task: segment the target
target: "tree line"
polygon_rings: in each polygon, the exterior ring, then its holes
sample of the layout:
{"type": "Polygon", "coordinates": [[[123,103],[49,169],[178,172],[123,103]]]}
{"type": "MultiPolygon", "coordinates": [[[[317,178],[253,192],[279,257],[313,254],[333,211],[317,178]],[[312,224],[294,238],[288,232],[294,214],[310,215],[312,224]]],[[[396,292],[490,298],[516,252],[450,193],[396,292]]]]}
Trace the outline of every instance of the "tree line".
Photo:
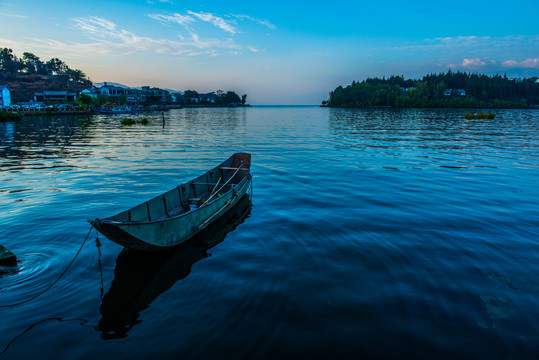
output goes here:
{"type": "Polygon", "coordinates": [[[539,83],[537,77],[519,80],[497,74],[493,76],[460,72],[454,72],[450,70],[446,73],[430,74],[425,76],[421,79],[406,79],[402,76],[393,75],[387,78],[369,78],[360,82],[354,81],[346,87],[339,86],[329,94],[329,100],[321,102],[323,106],[349,108],[381,106],[386,107],[452,107],[475,108],[525,108],[539,104],[539,83]]]}
{"type": "Polygon", "coordinates": [[[34,75],[32,74],[45,75],[54,75],[63,76],[76,83],[79,82],[89,82],[89,80],[84,72],[78,69],[72,69],[63,61],[57,58],[52,58],[46,61],[42,61],[39,57],[32,53],[28,52],[24,52],[20,58],[15,55],[12,49],[6,48],[0,48],[0,72],[8,73],[12,75],[19,74],[34,75]]]}

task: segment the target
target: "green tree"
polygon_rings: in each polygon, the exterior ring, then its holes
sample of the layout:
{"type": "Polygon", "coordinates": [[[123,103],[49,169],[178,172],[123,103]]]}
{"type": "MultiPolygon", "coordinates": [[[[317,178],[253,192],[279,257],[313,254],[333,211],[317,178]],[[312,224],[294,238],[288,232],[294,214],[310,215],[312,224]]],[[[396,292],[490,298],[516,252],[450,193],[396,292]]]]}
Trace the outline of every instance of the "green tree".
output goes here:
{"type": "Polygon", "coordinates": [[[88,107],[95,104],[98,101],[96,101],[90,96],[86,94],[80,94],[77,98],[76,103],[83,106],[84,107],[88,107]]]}
{"type": "Polygon", "coordinates": [[[239,104],[241,101],[240,97],[234,92],[232,91],[227,91],[227,92],[223,97],[223,103],[226,105],[235,104],[239,104]]]}
{"type": "Polygon", "coordinates": [[[119,97],[119,105],[125,105],[127,100],[127,99],[126,95],[122,94],[119,97]]]}
{"type": "Polygon", "coordinates": [[[97,99],[97,104],[101,106],[106,104],[110,102],[110,99],[108,95],[104,94],[98,94],[97,99]]]}
{"type": "Polygon", "coordinates": [[[57,58],[53,58],[46,62],[46,66],[48,70],[52,72],[54,74],[60,75],[61,74],[65,74],[68,69],[69,69],[67,65],[61,60],[57,58]]]}
{"type": "Polygon", "coordinates": [[[0,50],[0,69],[2,70],[13,74],[19,71],[20,67],[21,69],[22,62],[19,62],[15,55],[13,54],[13,50],[8,48],[4,48],[0,50]]]}
{"type": "Polygon", "coordinates": [[[37,70],[37,64],[40,60],[40,58],[32,53],[28,52],[24,52],[23,55],[22,59],[24,62],[26,69],[27,72],[31,74],[36,72],[37,70]]]}

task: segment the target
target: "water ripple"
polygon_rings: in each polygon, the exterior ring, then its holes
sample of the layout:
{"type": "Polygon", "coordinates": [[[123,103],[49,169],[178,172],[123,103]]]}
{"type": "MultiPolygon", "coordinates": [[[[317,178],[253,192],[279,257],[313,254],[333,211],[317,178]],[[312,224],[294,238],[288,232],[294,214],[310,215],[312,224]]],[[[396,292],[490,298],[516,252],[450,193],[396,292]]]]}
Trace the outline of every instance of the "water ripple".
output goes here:
{"type": "Polygon", "coordinates": [[[18,302],[46,288],[69,263],[88,230],[86,219],[107,216],[129,208],[198,175],[235,152],[245,151],[253,154],[254,193],[252,215],[223,241],[209,250],[191,249],[196,262],[175,262],[166,269],[177,277],[157,276],[148,280],[150,266],[120,287],[119,314],[134,300],[136,311],[127,311],[128,329],[121,339],[108,339],[97,329],[107,302],[100,296],[118,287],[123,249],[102,237],[99,249],[93,234],[72,268],[59,283],[36,301],[3,313],[2,333],[12,338],[45,317],[85,318],[87,326],[63,322],[43,322],[11,345],[7,356],[34,357],[38,348],[42,358],[128,357],[245,358],[391,358],[396,356],[415,358],[535,358],[539,327],[534,320],[539,314],[538,250],[539,112],[535,110],[495,110],[495,120],[465,120],[462,110],[277,108],[254,107],[249,109],[185,109],[166,111],[164,128],[161,113],[142,114],[150,120],[148,126],[121,127],[121,117],[105,116],[24,119],[16,123],[0,123],[0,198],[4,245],[20,257],[17,269],[3,270],[0,286],[3,302],[18,302]],[[148,279],[142,298],[129,299],[148,279]]]}

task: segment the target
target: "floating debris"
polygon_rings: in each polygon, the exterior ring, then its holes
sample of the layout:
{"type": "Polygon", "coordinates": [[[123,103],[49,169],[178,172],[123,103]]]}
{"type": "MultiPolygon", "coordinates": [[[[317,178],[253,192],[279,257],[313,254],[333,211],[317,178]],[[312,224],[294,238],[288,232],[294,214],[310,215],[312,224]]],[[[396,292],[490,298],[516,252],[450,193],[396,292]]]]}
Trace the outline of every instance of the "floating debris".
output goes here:
{"type": "Polygon", "coordinates": [[[148,120],[147,118],[143,118],[139,120],[136,120],[132,118],[124,118],[121,122],[122,125],[127,126],[131,126],[137,124],[146,125],[148,124],[148,120]]]}
{"type": "Polygon", "coordinates": [[[488,120],[494,119],[495,115],[494,113],[486,113],[482,112],[477,114],[471,113],[467,113],[465,114],[465,118],[469,120],[474,119],[490,119],[488,120]]]}

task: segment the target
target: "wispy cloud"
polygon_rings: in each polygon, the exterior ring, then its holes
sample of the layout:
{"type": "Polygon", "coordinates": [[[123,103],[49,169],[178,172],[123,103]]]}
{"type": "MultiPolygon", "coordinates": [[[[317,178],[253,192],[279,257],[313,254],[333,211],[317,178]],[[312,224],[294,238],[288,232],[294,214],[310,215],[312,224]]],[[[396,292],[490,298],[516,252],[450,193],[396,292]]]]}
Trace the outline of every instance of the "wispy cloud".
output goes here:
{"type": "Polygon", "coordinates": [[[392,47],[393,50],[399,50],[408,51],[412,50],[433,51],[445,50],[452,51],[467,48],[472,48],[482,50],[488,48],[493,52],[502,52],[507,51],[508,47],[513,48],[528,48],[532,47],[539,48],[539,35],[524,35],[516,36],[510,35],[501,37],[483,36],[467,36],[443,37],[427,39],[411,42],[405,44],[392,47]]]}
{"type": "Polygon", "coordinates": [[[270,29],[276,29],[276,26],[267,20],[263,19],[258,19],[248,15],[240,14],[233,14],[229,16],[231,16],[239,20],[243,21],[247,20],[269,28],[270,29]]]}
{"type": "Polygon", "coordinates": [[[511,60],[507,60],[503,62],[502,63],[503,66],[510,68],[532,69],[539,69],[539,58],[534,58],[536,59],[526,59],[521,61],[511,60]]]}
{"type": "MultiPolygon", "coordinates": [[[[195,31],[190,31],[190,37],[184,37],[178,36],[177,40],[163,39],[157,39],[144,36],[140,36],[129,31],[121,28],[114,23],[104,18],[89,16],[90,17],[72,19],[75,27],[87,35],[92,39],[93,43],[79,44],[75,43],[67,44],[57,44],[57,47],[82,49],[85,53],[97,51],[102,54],[127,54],[149,52],[174,55],[191,56],[207,55],[212,56],[218,55],[218,49],[243,49],[244,47],[235,43],[233,39],[227,38],[228,39],[201,38],[195,31]]],[[[188,21],[188,20],[176,17],[172,17],[177,21],[188,21]]]]}
{"type": "Polygon", "coordinates": [[[171,22],[183,25],[196,21],[196,19],[191,16],[187,15],[183,15],[175,13],[175,14],[171,15],[155,14],[148,14],[147,16],[155,20],[157,20],[163,23],[171,22]]]}
{"type": "Polygon", "coordinates": [[[186,26],[189,24],[197,22],[203,22],[208,23],[228,33],[233,34],[241,33],[238,27],[237,21],[248,21],[253,22],[259,25],[264,26],[270,29],[276,29],[276,26],[269,21],[268,20],[255,18],[251,16],[243,14],[233,14],[221,16],[215,14],[204,12],[195,12],[189,10],[184,14],[175,13],[171,15],[167,14],[147,14],[146,16],[164,23],[170,22],[171,23],[175,23],[186,26]]]}
{"type": "Polygon", "coordinates": [[[0,12],[0,16],[10,17],[14,18],[27,19],[30,18],[27,16],[15,14],[11,14],[2,12],[0,12]]]}
{"type": "Polygon", "coordinates": [[[539,69],[539,58],[530,57],[530,54],[539,54],[539,35],[509,35],[500,37],[486,36],[465,36],[443,37],[419,40],[386,48],[386,51],[395,52],[398,57],[406,56],[417,59],[423,58],[425,62],[437,62],[440,68],[462,69],[466,71],[497,72],[512,69],[539,69]]]}
{"type": "Polygon", "coordinates": [[[252,52],[255,53],[257,53],[261,51],[261,50],[253,46],[247,46],[247,49],[252,52]]]}
{"type": "MultiPolygon", "coordinates": [[[[177,24],[182,26],[190,35],[193,46],[198,46],[203,48],[219,46],[220,47],[226,47],[235,49],[237,51],[230,51],[229,54],[238,54],[242,53],[237,49],[246,49],[254,54],[263,51],[252,45],[244,46],[236,44],[230,39],[216,40],[218,39],[207,40],[203,42],[203,47],[199,36],[196,31],[196,23],[208,23],[231,35],[235,35],[241,32],[237,25],[237,20],[244,21],[250,21],[267,27],[274,30],[276,27],[268,21],[254,18],[248,15],[226,15],[225,17],[210,13],[204,12],[196,12],[188,10],[187,12],[182,14],[178,13],[170,14],[149,14],[145,15],[164,24],[177,24]]],[[[179,40],[185,41],[183,35],[178,34],[179,40]]]]}
{"type": "Polygon", "coordinates": [[[188,14],[192,15],[200,20],[211,24],[229,33],[234,34],[238,32],[238,31],[231,23],[224,20],[223,18],[210,13],[203,13],[205,12],[196,13],[192,11],[188,11],[188,14]]]}
{"type": "MultiPolygon", "coordinates": [[[[173,3],[173,1],[171,0],[157,0],[158,2],[163,3],[168,3],[172,5],[173,3]]],[[[156,1],[148,0],[147,1],[148,4],[152,4],[152,6],[155,2],[156,1]]]]}

